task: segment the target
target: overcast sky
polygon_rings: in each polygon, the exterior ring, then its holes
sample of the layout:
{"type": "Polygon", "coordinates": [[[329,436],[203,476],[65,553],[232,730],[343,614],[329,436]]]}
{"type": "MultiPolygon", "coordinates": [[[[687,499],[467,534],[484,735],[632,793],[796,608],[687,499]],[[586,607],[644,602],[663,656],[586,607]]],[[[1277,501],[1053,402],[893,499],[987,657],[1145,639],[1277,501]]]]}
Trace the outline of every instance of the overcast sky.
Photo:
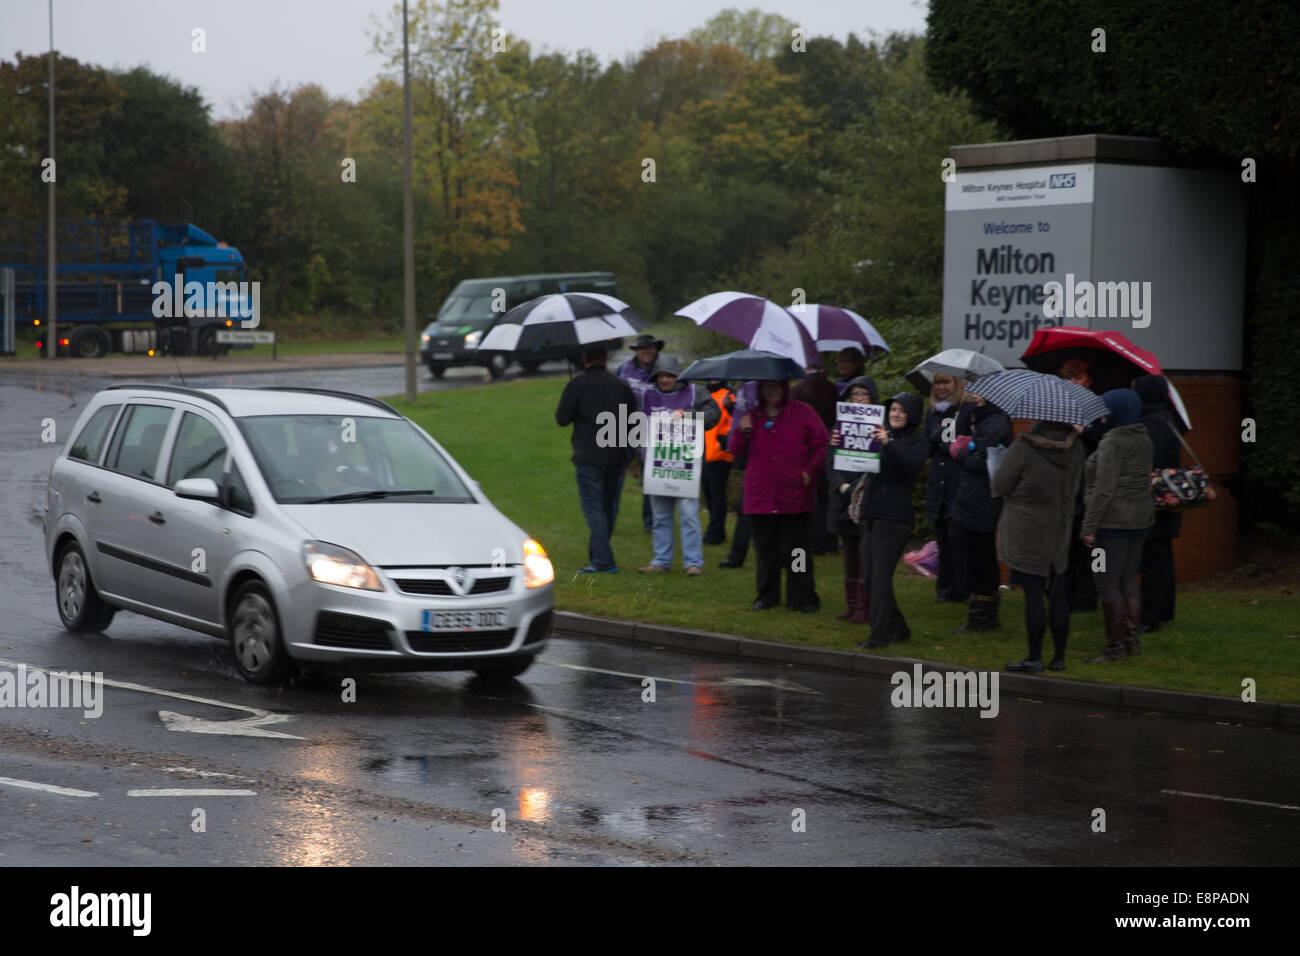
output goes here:
{"type": "MultiPolygon", "coordinates": [[[[287,88],[315,81],[335,96],[355,98],[381,70],[380,57],[370,52],[370,19],[394,8],[394,0],[54,0],[54,44],[61,54],[106,67],[132,68],[141,64],[202,91],[218,119],[240,115],[252,92],[264,92],[277,81],[287,88]],[[205,29],[207,50],[201,54],[191,52],[191,32],[196,26],[205,29]]],[[[809,35],[845,38],[851,31],[866,39],[872,32],[924,32],[924,0],[564,0],[501,0],[499,19],[509,35],[524,37],[533,48],[569,52],[588,48],[607,61],[635,53],[661,39],[682,36],[724,8],[757,8],[787,17],[805,27],[809,35]]],[[[11,60],[18,51],[28,55],[49,51],[48,0],[0,0],[0,58],[11,60]]]]}

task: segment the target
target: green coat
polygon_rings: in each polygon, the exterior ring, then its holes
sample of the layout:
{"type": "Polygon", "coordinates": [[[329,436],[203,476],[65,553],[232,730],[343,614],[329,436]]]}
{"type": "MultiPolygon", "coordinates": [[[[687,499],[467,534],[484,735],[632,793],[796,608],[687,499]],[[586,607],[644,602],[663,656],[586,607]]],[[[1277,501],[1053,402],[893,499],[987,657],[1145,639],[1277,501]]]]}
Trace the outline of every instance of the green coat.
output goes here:
{"type": "Polygon", "coordinates": [[[1154,451],[1152,442],[1145,426],[1139,423],[1110,429],[1102,438],[1095,453],[1087,459],[1085,466],[1085,513],[1081,529],[1081,534],[1094,534],[1108,530],[1140,531],[1154,525],[1155,516],[1150,481],[1154,451]]]}
{"type": "Polygon", "coordinates": [[[992,494],[1006,498],[998,523],[997,558],[1009,567],[1024,573],[1046,577],[1053,567],[1058,574],[1067,568],[1075,500],[1082,476],[1085,453],[1076,433],[1067,426],[1039,425],[1013,442],[995,471],[992,482],[992,494]]]}

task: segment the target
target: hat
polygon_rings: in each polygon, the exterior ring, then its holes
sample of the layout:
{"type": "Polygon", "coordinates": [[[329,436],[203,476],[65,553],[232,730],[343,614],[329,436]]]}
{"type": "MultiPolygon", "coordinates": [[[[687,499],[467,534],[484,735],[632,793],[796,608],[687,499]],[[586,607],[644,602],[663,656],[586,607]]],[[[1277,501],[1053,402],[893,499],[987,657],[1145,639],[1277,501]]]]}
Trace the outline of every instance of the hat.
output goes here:
{"type": "Polygon", "coordinates": [[[656,365],[651,374],[656,377],[661,374],[669,374],[679,378],[683,370],[683,366],[678,358],[674,356],[660,356],[656,365]]]}
{"type": "Polygon", "coordinates": [[[646,333],[642,333],[632,345],[633,350],[644,347],[653,347],[657,350],[661,351],[664,347],[665,343],[663,339],[656,339],[653,335],[646,333]]]}
{"type": "Polygon", "coordinates": [[[1137,423],[1141,416],[1141,399],[1137,392],[1131,389],[1116,389],[1104,393],[1101,397],[1109,410],[1113,425],[1117,427],[1131,425],[1137,423]]]}

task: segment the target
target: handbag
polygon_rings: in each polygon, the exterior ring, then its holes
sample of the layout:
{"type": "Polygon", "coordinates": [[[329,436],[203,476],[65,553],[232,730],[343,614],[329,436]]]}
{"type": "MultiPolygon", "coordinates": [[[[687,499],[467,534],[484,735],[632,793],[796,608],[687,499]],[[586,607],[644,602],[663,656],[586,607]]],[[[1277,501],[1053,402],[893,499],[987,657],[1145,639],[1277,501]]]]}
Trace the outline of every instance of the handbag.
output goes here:
{"type": "Polygon", "coordinates": [[[1195,463],[1195,467],[1155,469],[1151,471],[1151,488],[1155,510],[1164,512],[1183,511],[1208,505],[1217,497],[1206,472],[1193,451],[1171,423],[1166,422],[1195,463]]]}
{"type": "Polygon", "coordinates": [[[848,518],[855,524],[862,524],[862,503],[864,494],[872,474],[865,471],[849,492],[849,501],[847,509],[848,518]]]}

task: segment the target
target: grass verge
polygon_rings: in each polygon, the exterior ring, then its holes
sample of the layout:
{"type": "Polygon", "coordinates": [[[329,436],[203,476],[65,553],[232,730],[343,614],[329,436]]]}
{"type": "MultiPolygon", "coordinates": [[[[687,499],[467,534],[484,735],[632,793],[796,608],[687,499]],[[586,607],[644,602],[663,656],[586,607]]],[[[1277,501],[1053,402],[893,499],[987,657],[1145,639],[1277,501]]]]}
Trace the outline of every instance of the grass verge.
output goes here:
{"type": "MultiPolygon", "coordinates": [[[[613,546],[621,573],[579,577],[574,570],[587,563],[587,530],[581,515],[570,456],[570,430],[557,427],[553,419],[563,380],[529,379],[423,393],[414,405],[390,398],[391,403],[433,434],[480,483],[495,505],[546,547],[556,569],[556,604],[561,610],[845,650],[864,638],[868,629],[834,620],[844,608],[840,555],[815,558],[815,571],[823,608],[817,615],[794,614],[781,608],[760,612],[748,610],[755,596],[752,551],[743,569],[718,570],[728,546],[705,546],[704,576],[687,578],[677,553],[672,575],[643,576],[634,568],[651,560],[650,539],[641,526],[639,484],[629,477],[625,485],[613,546]]],[[[1259,700],[1300,702],[1300,617],[1289,589],[1223,589],[1205,586],[1180,589],[1177,622],[1143,638],[1144,654],[1117,665],[1089,665],[1082,662],[1104,646],[1101,612],[1072,615],[1067,678],[1230,696],[1240,696],[1244,679],[1254,679],[1259,700]]],[[[914,636],[900,651],[910,657],[994,669],[1025,656],[1022,591],[1002,591],[1001,630],[973,635],[948,633],[965,618],[963,606],[933,603],[933,584],[901,566],[895,580],[897,598],[914,636]]]]}

